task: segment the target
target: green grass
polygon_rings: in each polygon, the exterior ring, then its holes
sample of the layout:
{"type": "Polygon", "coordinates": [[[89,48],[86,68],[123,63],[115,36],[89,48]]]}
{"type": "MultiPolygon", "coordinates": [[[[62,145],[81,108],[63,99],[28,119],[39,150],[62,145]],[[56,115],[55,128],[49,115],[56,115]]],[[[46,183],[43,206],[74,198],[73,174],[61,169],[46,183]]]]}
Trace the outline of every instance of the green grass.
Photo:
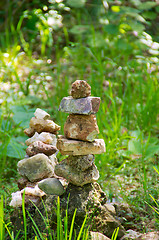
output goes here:
{"type": "MultiPolygon", "coordinates": [[[[86,226],[87,214],[85,217],[82,225],[78,233],[76,233],[75,225],[75,221],[76,213],[77,209],[75,209],[72,219],[70,227],[70,229],[68,225],[68,215],[67,210],[64,218],[63,220],[61,216],[60,201],[59,196],[57,199],[57,208],[56,213],[57,217],[57,221],[56,225],[57,227],[56,231],[52,230],[50,225],[49,224],[49,219],[45,219],[41,212],[40,211],[34,203],[32,203],[37,210],[41,217],[42,221],[44,221],[44,223],[48,233],[44,232],[41,232],[33,218],[30,214],[25,207],[25,193],[24,191],[22,202],[22,206],[23,220],[24,230],[20,229],[18,233],[14,233],[12,229],[11,223],[5,223],[4,212],[3,200],[3,196],[1,196],[0,207],[0,239],[3,240],[7,238],[8,239],[14,240],[19,239],[28,239],[27,225],[27,221],[26,214],[27,213],[32,222],[32,227],[34,231],[34,236],[31,238],[43,240],[45,239],[52,240],[73,240],[71,239],[80,240],[87,240],[89,235],[88,231],[88,227],[87,230],[85,226],[86,226]]],[[[47,211],[46,214],[47,216],[47,211]]]]}

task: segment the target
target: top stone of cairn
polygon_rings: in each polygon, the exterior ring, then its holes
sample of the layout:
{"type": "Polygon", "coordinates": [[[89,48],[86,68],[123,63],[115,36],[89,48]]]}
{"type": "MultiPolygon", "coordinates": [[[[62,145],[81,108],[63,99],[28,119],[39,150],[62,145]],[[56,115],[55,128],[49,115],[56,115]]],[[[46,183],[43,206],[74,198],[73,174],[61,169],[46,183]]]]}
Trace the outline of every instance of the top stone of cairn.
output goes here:
{"type": "Polygon", "coordinates": [[[76,99],[80,98],[84,98],[87,97],[91,95],[91,87],[86,81],[82,80],[77,80],[72,84],[71,95],[72,97],[76,99]]]}

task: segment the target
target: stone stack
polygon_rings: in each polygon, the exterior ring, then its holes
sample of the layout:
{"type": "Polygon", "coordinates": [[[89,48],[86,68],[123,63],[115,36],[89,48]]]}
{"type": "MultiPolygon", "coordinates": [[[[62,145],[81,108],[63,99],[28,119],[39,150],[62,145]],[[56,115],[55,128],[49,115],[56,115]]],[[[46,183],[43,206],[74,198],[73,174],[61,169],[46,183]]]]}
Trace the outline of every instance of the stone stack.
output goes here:
{"type": "Polygon", "coordinates": [[[99,177],[99,173],[94,163],[94,155],[105,152],[105,144],[103,139],[96,139],[99,131],[95,115],[98,111],[100,103],[100,97],[91,97],[91,88],[86,81],[77,80],[72,85],[71,96],[62,99],[59,109],[60,111],[70,113],[64,126],[64,136],[59,135],[56,143],[56,135],[60,127],[50,120],[48,114],[42,110],[36,109],[34,116],[30,121],[30,127],[24,131],[30,138],[25,142],[28,146],[26,151],[27,155],[24,159],[18,162],[18,170],[22,178],[19,182],[20,191],[13,193],[10,205],[15,207],[20,206],[13,213],[11,217],[11,221],[14,227],[15,231],[23,230],[23,211],[21,207],[22,201],[22,194],[25,188],[25,200],[31,200],[35,203],[36,207],[29,201],[26,205],[27,211],[32,218],[27,218],[28,239],[35,239],[33,224],[33,220],[43,235],[48,233],[48,227],[43,219],[47,219],[47,222],[53,231],[56,231],[57,211],[55,211],[57,204],[57,195],[60,196],[60,202],[61,216],[65,217],[67,208],[68,216],[68,227],[71,227],[72,218],[76,209],[76,216],[74,224],[77,228],[82,225],[87,213],[87,222],[85,227],[89,227],[89,231],[93,231],[91,239],[97,239],[102,233],[111,238],[115,228],[119,227],[118,238],[122,237],[125,231],[118,220],[113,206],[108,204],[106,195],[102,190],[96,181],[99,177]],[[57,148],[63,155],[69,156],[58,164],[55,156],[57,148]],[[64,179],[69,182],[64,192],[64,179]],[[45,195],[42,201],[38,201],[45,195]]]}
{"type": "Polygon", "coordinates": [[[98,111],[100,103],[100,97],[91,97],[91,87],[86,81],[82,80],[76,80],[72,85],[71,96],[63,98],[60,104],[59,110],[70,114],[68,116],[64,126],[64,136],[60,135],[57,141],[57,147],[62,155],[70,155],[55,166],[55,175],[65,178],[69,182],[77,186],[83,186],[83,185],[97,181],[99,177],[99,173],[94,163],[94,154],[100,154],[105,152],[105,144],[103,139],[96,139],[99,131],[95,115],[98,111]]]}
{"type": "Polygon", "coordinates": [[[47,194],[51,194],[60,195],[64,193],[64,188],[62,184],[55,174],[54,171],[55,166],[57,163],[57,157],[56,159],[57,150],[56,146],[57,140],[56,135],[60,127],[51,120],[49,114],[43,110],[37,108],[34,114],[35,117],[31,117],[29,128],[24,130],[25,134],[31,138],[26,140],[26,145],[28,146],[26,150],[26,155],[24,159],[19,161],[17,165],[19,174],[23,177],[18,180],[18,186],[20,190],[16,193],[12,193],[12,200],[10,205],[16,206],[16,205],[20,206],[22,202],[21,196],[25,188],[25,195],[26,203],[29,199],[35,202],[39,201],[41,197],[47,194]]]}

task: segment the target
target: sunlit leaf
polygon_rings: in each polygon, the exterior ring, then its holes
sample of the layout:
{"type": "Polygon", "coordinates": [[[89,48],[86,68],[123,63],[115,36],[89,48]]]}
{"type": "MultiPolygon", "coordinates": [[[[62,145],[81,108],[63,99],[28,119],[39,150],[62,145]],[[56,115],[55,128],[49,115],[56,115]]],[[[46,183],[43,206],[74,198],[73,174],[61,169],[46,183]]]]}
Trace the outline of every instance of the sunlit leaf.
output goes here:
{"type": "Polygon", "coordinates": [[[113,12],[120,12],[120,6],[112,6],[111,9],[113,12]]]}

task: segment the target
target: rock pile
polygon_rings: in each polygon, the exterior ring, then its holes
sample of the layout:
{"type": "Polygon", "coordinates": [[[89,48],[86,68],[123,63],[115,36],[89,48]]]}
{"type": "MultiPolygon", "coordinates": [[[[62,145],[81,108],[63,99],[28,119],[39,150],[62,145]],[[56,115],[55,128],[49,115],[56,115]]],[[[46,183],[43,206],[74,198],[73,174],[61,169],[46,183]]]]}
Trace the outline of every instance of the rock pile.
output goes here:
{"type": "Polygon", "coordinates": [[[99,173],[94,163],[94,154],[100,154],[105,152],[105,144],[103,139],[96,139],[99,132],[95,114],[98,111],[100,103],[100,97],[91,97],[91,87],[86,81],[82,80],[76,80],[72,85],[71,96],[63,98],[60,105],[59,110],[70,114],[68,116],[64,126],[64,136],[60,135],[57,141],[57,147],[62,155],[70,155],[55,166],[55,174],[66,179],[71,183],[75,185],[80,186],[97,181],[99,177],[99,173]]]}
{"type": "MultiPolygon", "coordinates": [[[[60,127],[50,120],[48,114],[42,110],[37,109],[33,117],[30,121],[30,127],[24,131],[30,138],[25,142],[28,146],[26,151],[27,155],[24,159],[18,162],[18,171],[23,178],[19,181],[19,186],[20,190],[17,194],[20,199],[19,207],[21,204],[21,196],[25,187],[25,193],[33,201],[35,195],[39,198],[45,195],[42,201],[36,202],[37,209],[32,204],[28,204],[27,211],[29,213],[41,232],[48,232],[47,228],[41,216],[47,220],[52,229],[56,231],[57,214],[55,209],[57,204],[57,195],[60,196],[60,202],[61,216],[65,218],[66,208],[68,211],[68,228],[71,224],[72,218],[76,208],[76,214],[75,225],[79,231],[84,219],[87,213],[87,225],[92,232],[91,239],[96,239],[100,236],[103,239],[102,233],[111,238],[115,228],[119,227],[118,235],[120,239],[126,232],[116,217],[115,208],[106,203],[107,199],[106,195],[102,190],[97,182],[100,175],[94,162],[95,159],[94,154],[100,154],[105,152],[105,144],[103,139],[98,139],[97,136],[99,132],[95,114],[99,111],[100,97],[91,97],[91,88],[87,82],[83,80],[77,80],[72,85],[71,96],[63,98],[60,104],[59,110],[63,112],[69,113],[64,126],[64,136],[59,135],[56,142],[56,135],[60,127]],[[64,155],[69,155],[58,164],[56,157],[57,149],[64,155]],[[64,179],[69,182],[64,192],[64,179]],[[31,197],[32,192],[33,198],[31,197]]],[[[14,211],[11,220],[16,230],[23,229],[23,213],[22,208],[18,208],[18,211],[14,211]]],[[[32,226],[32,220],[28,217],[27,221],[28,233],[29,239],[34,239],[34,232],[32,226]]],[[[19,205],[13,201],[16,197],[14,195],[10,205],[17,206],[19,205]]]]}
{"type": "Polygon", "coordinates": [[[57,164],[57,160],[56,156],[57,150],[56,146],[57,140],[56,135],[60,127],[51,120],[49,114],[43,110],[37,108],[34,114],[35,117],[31,118],[29,128],[24,130],[25,134],[31,138],[26,140],[26,145],[28,146],[26,150],[26,155],[24,159],[19,161],[17,165],[19,174],[23,177],[18,180],[18,186],[20,191],[12,194],[12,200],[10,205],[17,206],[21,206],[22,202],[22,195],[25,188],[25,202],[28,203],[29,199],[36,203],[39,202],[41,197],[47,194],[54,194],[60,195],[64,193],[64,188],[60,181],[57,177],[54,172],[55,165],[57,164]]]}

